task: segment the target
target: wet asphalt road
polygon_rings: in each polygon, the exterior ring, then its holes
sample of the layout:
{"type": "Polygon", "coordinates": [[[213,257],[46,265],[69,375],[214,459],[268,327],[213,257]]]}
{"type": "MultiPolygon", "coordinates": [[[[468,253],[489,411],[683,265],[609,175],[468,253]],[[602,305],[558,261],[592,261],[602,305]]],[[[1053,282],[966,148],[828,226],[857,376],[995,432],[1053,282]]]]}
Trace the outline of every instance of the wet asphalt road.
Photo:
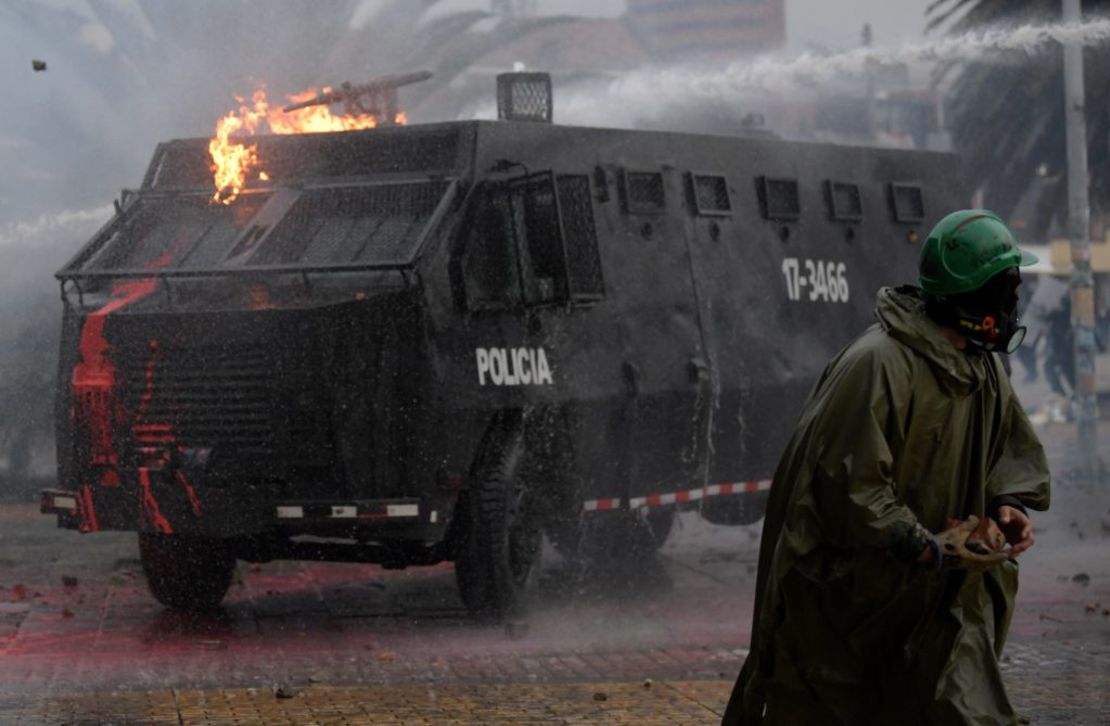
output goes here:
{"type": "MultiPolygon", "coordinates": [[[[529,617],[511,627],[476,624],[467,617],[457,595],[450,565],[390,572],[370,565],[285,562],[256,565],[242,563],[222,611],[208,616],[186,616],[163,609],[145,592],[134,534],[101,533],[90,537],[57,529],[29,503],[0,504],[0,718],[80,693],[201,693],[219,689],[292,690],[375,685],[457,688],[461,685],[583,683],[654,680],[714,681],[705,723],[713,720],[743,659],[748,641],[759,526],[735,528],[713,526],[685,512],[659,555],[631,565],[575,573],[550,550],[532,587],[529,617]]],[[[1061,477],[1052,512],[1037,517],[1038,545],[1022,558],[1022,589],[1004,664],[1013,701],[1037,723],[1110,723],[1110,491],[1073,484],[1061,477]]],[[[1043,433],[1056,469],[1063,471],[1069,459],[1071,426],[1049,426],[1043,433]]]]}
{"type": "Polygon", "coordinates": [[[631,675],[731,676],[746,640],[759,527],[715,528],[691,513],[682,516],[661,554],[634,565],[587,572],[572,572],[551,549],[532,587],[528,618],[508,626],[482,625],[469,620],[458,597],[451,565],[393,571],[370,565],[288,562],[239,565],[236,581],[218,614],[191,616],[163,609],[145,592],[134,534],[100,533],[92,537],[55,529],[29,505],[8,505],[0,513],[0,689],[45,694],[71,688],[265,686],[274,683],[357,683],[371,677],[395,681],[462,678],[480,674],[493,679],[547,680],[553,677],[600,676],[628,669],[631,675]],[[617,659],[583,667],[541,660],[552,655],[598,655],[617,659]]]}

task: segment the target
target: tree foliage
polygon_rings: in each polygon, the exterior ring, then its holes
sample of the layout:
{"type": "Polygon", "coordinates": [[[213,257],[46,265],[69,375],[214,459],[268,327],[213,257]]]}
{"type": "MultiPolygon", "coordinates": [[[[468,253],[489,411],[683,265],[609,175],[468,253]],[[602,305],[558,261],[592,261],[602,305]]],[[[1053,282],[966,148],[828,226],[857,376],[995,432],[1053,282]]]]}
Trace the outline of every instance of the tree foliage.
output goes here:
{"type": "MultiPolygon", "coordinates": [[[[1057,229],[1065,227],[1067,203],[1064,88],[1062,47],[1033,56],[971,63],[945,71],[955,75],[947,109],[954,145],[975,182],[984,189],[986,206],[1009,218],[1033,185],[1036,194],[1030,199],[1029,222],[1023,234],[1031,241],[1044,240],[1056,222],[1057,229]]],[[[1107,143],[1110,126],[1110,46],[1086,47],[1084,54],[1088,148],[1091,179],[1092,236],[1101,236],[1110,220],[1110,150],[1107,143]]],[[[1060,0],[935,0],[927,9],[931,28],[950,23],[948,33],[957,34],[991,28],[1060,22],[1060,0]]],[[[1085,17],[1110,12],[1110,0],[1084,0],[1085,17]]]]}

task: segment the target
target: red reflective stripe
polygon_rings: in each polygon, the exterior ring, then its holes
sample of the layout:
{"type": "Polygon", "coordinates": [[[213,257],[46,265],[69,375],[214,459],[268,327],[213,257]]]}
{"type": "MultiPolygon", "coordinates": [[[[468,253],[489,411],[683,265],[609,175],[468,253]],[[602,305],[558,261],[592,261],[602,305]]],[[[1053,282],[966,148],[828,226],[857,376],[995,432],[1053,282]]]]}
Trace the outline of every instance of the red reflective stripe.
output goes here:
{"type": "MultiPolygon", "coordinates": [[[[707,485],[698,489],[682,490],[673,492],[655,493],[631,498],[629,502],[632,507],[647,506],[665,506],[674,503],[685,503],[697,499],[714,496],[737,495],[743,493],[754,493],[771,489],[771,480],[749,480],[741,482],[730,482],[707,485]]],[[[622,501],[620,498],[604,498],[606,499],[588,500],[583,503],[583,508],[588,511],[618,509],[622,501]]]]}

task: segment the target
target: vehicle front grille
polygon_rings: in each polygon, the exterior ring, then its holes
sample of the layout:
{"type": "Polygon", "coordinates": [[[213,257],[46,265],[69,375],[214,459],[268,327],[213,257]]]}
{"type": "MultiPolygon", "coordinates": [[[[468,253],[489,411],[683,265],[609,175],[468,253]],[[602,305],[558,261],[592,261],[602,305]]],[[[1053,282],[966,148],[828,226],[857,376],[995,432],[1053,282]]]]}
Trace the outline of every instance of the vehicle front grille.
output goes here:
{"type": "Polygon", "coordinates": [[[130,425],[133,445],[140,446],[173,442],[188,448],[226,447],[245,454],[270,454],[276,449],[273,412],[274,390],[274,363],[260,346],[244,345],[196,346],[188,348],[162,346],[152,342],[149,346],[134,346],[121,356],[118,381],[121,388],[121,397],[130,425]]]}

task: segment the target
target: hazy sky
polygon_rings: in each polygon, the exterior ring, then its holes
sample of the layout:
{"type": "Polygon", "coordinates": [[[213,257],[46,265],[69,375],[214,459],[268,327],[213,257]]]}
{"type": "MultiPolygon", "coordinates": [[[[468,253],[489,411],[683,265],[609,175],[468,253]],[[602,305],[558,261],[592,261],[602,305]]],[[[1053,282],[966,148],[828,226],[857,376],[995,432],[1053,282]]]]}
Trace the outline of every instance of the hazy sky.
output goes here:
{"type": "MultiPolygon", "coordinates": [[[[872,25],[875,45],[887,46],[921,38],[925,23],[924,11],[930,0],[786,0],[788,49],[799,50],[814,42],[834,49],[853,46],[859,43],[862,25],[868,21],[872,25]]],[[[539,11],[543,13],[566,13],[596,16],[614,16],[623,12],[625,0],[538,0],[539,11]]],[[[444,10],[466,8],[489,9],[489,0],[440,0],[444,10]]]]}

